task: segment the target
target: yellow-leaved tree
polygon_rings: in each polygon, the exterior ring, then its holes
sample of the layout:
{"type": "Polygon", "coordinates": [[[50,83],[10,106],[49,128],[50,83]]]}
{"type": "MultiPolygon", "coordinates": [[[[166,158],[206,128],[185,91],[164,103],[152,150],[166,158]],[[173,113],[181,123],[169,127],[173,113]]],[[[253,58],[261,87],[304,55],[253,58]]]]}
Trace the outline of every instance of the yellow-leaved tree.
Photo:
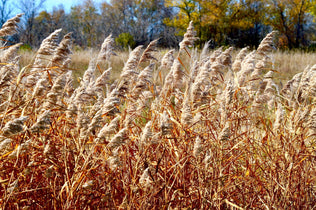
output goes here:
{"type": "Polygon", "coordinates": [[[295,47],[296,48],[301,47],[302,43],[304,45],[307,40],[305,36],[306,26],[307,21],[310,16],[310,12],[315,6],[315,0],[268,0],[266,6],[267,7],[266,24],[271,25],[274,29],[279,31],[283,36],[283,40],[290,49],[295,47]]]}
{"type": "Polygon", "coordinates": [[[165,24],[175,27],[179,29],[179,35],[183,34],[190,21],[193,21],[200,41],[202,43],[211,39],[217,45],[226,44],[230,44],[228,35],[235,33],[236,35],[236,30],[245,30],[256,27],[256,25],[260,24],[264,16],[263,1],[253,0],[243,0],[239,1],[231,0],[189,0],[166,0],[166,6],[175,8],[177,15],[172,19],[165,19],[165,24]]]}
{"type": "Polygon", "coordinates": [[[175,27],[179,29],[178,34],[179,35],[183,35],[186,31],[186,29],[192,20],[195,24],[200,19],[201,15],[201,11],[199,11],[199,6],[198,1],[194,0],[166,0],[164,4],[168,7],[173,7],[177,9],[177,15],[174,19],[168,18],[167,17],[164,21],[167,25],[175,27]]]}

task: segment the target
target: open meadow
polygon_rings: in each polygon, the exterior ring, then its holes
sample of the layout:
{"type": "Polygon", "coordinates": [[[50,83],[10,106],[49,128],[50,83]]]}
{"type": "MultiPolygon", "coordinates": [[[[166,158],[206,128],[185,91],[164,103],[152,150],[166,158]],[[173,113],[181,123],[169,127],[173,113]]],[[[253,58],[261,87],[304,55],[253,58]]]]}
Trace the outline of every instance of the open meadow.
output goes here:
{"type": "MultiPolygon", "coordinates": [[[[278,34],[275,30],[267,35],[256,50],[245,48],[236,50],[227,47],[209,51],[207,45],[200,52],[194,48],[195,35],[194,26],[190,24],[178,50],[156,50],[157,39],[146,46],[139,46],[129,52],[115,51],[113,38],[109,35],[104,41],[99,51],[77,51],[72,54],[70,34],[66,34],[61,41],[57,42],[62,30],[57,30],[45,39],[35,53],[19,51],[19,44],[2,49],[0,77],[0,208],[5,209],[222,209],[312,209],[316,207],[316,54],[299,52],[280,52],[275,50],[274,44],[278,34]]],[[[17,16],[0,30],[0,36],[12,33],[11,28],[16,29],[17,16]]]]}

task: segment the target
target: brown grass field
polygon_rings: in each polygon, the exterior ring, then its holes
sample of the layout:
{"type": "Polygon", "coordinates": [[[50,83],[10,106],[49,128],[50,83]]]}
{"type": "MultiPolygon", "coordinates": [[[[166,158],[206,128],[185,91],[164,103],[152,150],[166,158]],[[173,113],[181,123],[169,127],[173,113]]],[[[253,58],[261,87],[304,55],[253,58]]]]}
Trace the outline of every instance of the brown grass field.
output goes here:
{"type": "MultiPolygon", "coordinates": [[[[270,52],[270,56],[274,59],[273,60],[275,67],[276,73],[275,78],[280,82],[285,83],[292,78],[295,74],[300,72],[308,66],[314,66],[316,59],[316,53],[299,51],[275,51],[270,52]]],[[[83,50],[81,51],[73,51],[70,57],[72,62],[70,64],[69,69],[72,69],[75,78],[82,76],[85,71],[89,65],[90,60],[98,55],[99,52],[95,50],[83,50]]],[[[122,51],[118,50],[117,55],[111,58],[112,66],[111,80],[114,80],[118,78],[124,65],[128,58],[129,52],[127,51],[122,51]]],[[[21,55],[20,66],[22,68],[30,63],[32,59],[35,55],[36,51],[20,51],[19,54],[21,55]]],[[[160,61],[164,54],[172,49],[158,49],[155,55],[159,61],[160,61]]],[[[235,48],[232,54],[233,60],[239,51],[235,48]]],[[[209,52],[212,53],[213,51],[209,52]]]]}
{"type": "MultiPolygon", "coordinates": [[[[65,35],[61,42],[57,43],[60,30],[57,30],[44,40],[36,53],[19,52],[19,44],[2,49],[0,77],[0,208],[5,209],[306,209],[316,209],[316,74],[315,55],[300,52],[290,53],[275,52],[274,45],[278,32],[270,32],[256,50],[223,48],[208,52],[207,47],[201,51],[194,49],[195,33],[191,23],[178,50],[156,50],[157,39],[146,46],[140,46],[129,52],[115,52],[112,36],[106,38],[99,51],[71,52],[71,35],[65,35]]],[[[11,35],[10,29],[1,28],[0,35],[11,35]]],[[[18,16],[7,25],[15,29],[18,16]]]]}

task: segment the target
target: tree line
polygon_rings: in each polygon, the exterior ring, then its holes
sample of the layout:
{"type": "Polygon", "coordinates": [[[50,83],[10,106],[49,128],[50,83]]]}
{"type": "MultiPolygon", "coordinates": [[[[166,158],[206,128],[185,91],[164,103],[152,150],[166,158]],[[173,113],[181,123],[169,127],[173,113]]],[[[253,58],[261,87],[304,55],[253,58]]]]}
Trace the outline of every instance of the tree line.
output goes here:
{"type": "Polygon", "coordinates": [[[312,48],[315,44],[316,0],[111,0],[96,4],[93,0],[86,0],[72,8],[67,13],[62,5],[57,6],[50,12],[42,8],[46,0],[19,0],[14,6],[16,10],[12,9],[10,0],[0,0],[0,23],[3,24],[9,17],[13,16],[12,12],[18,10],[25,14],[19,33],[10,39],[16,42],[22,42],[33,48],[38,47],[43,39],[56,29],[62,28],[65,33],[73,32],[72,36],[76,47],[83,48],[100,46],[106,36],[112,34],[116,39],[117,44],[123,47],[134,46],[141,44],[146,44],[155,39],[159,39],[159,46],[164,47],[177,47],[190,21],[193,21],[198,37],[197,46],[201,46],[208,41],[213,48],[223,45],[232,45],[238,47],[250,46],[257,47],[264,36],[272,30],[279,30],[279,47],[284,49],[303,48],[312,48]]]}

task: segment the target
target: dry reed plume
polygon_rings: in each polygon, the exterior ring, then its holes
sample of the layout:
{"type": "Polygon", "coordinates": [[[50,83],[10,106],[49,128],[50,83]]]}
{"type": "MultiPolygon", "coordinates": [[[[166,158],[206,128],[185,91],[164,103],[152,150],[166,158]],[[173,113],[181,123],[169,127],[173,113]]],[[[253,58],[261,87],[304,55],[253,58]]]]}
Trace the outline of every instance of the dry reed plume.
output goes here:
{"type": "MultiPolygon", "coordinates": [[[[280,88],[274,78],[278,70],[274,68],[271,52],[274,48],[275,31],[268,34],[257,49],[250,53],[245,47],[234,58],[231,48],[221,48],[212,53],[204,49],[201,56],[197,56],[192,48],[196,39],[193,24],[191,22],[177,55],[171,50],[159,61],[155,55],[157,40],[152,41],[145,50],[141,45],[132,51],[121,72],[120,76],[114,83],[110,83],[112,65],[110,56],[115,55],[111,35],[106,38],[97,57],[91,61],[78,86],[74,87],[72,71],[68,68],[71,52],[71,34],[66,34],[58,45],[57,39],[61,29],[57,30],[45,39],[31,63],[22,69],[18,67],[17,45],[2,50],[0,80],[0,202],[2,209],[83,209],[87,208],[114,209],[274,209],[312,209],[316,207],[316,107],[316,65],[308,67],[280,88]],[[154,75],[158,71],[168,71],[166,77],[157,79],[154,75]]],[[[21,14],[5,23],[0,34],[12,35],[21,14]]]]}

